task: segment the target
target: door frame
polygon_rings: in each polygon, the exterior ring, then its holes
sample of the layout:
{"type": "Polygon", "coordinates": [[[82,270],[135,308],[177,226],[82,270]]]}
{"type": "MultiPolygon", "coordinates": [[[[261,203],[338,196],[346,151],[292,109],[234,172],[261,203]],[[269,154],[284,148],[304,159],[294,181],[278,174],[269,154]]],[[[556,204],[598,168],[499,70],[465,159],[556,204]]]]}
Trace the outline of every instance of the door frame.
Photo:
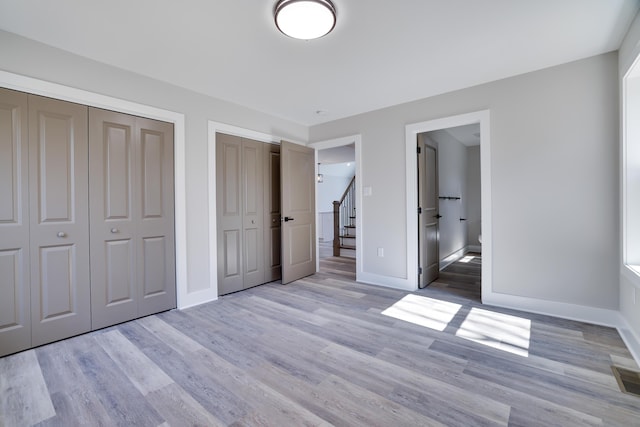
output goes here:
{"type": "Polygon", "coordinates": [[[481,227],[482,241],[482,273],[481,298],[483,302],[492,295],[492,231],[491,198],[490,115],[490,110],[482,110],[474,112],[452,116],[406,125],[405,130],[406,162],[407,236],[407,278],[415,284],[415,289],[418,289],[419,278],[418,271],[419,261],[418,256],[418,217],[417,213],[418,203],[416,148],[417,135],[421,133],[444,129],[471,124],[480,124],[481,187],[481,207],[482,223],[481,227]]]}
{"type": "Polygon", "coordinates": [[[232,125],[208,120],[208,196],[209,242],[208,246],[209,252],[209,287],[206,289],[210,296],[207,300],[199,303],[218,299],[217,256],[218,256],[217,245],[217,209],[216,186],[216,133],[222,133],[250,139],[266,143],[280,145],[280,141],[284,139],[300,145],[307,146],[305,144],[287,137],[282,137],[232,125]]]}
{"type": "MultiPolygon", "coordinates": [[[[362,162],[361,149],[362,137],[360,133],[353,135],[315,142],[308,144],[309,147],[314,148],[316,152],[315,157],[316,169],[318,161],[318,150],[333,148],[349,145],[353,143],[355,146],[356,178],[355,180],[356,188],[356,281],[359,281],[363,274],[362,268],[363,264],[362,259],[363,225],[362,219],[364,215],[362,199],[362,162]]],[[[319,272],[319,238],[322,226],[316,212],[316,269],[319,272]]],[[[316,211],[318,204],[317,197],[318,193],[317,188],[318,184],[316,181],[316,211]]]]}
{"type": "Polygon", "coordinates": [[[174,210],[176,281],[176,290],[177,308],[183,308],[203,302],[201,295],[189,291],[187,280],[187,238],[186,215],[186,153],[185,114],[142,104],[42,80],[0,70],[0,86],[5,88],[90,106],[172,123],[174,127],[174,188],[175,206],[174,210]]]}

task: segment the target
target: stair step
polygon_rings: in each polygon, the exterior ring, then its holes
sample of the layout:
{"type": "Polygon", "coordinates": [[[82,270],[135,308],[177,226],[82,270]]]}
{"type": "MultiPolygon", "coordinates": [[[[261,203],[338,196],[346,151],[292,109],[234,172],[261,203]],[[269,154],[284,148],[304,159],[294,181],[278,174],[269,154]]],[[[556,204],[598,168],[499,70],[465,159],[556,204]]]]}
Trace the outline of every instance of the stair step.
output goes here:
{"type": "Polygon", "coordinates": [[[338,237],[343,238],[356,238],[356,235],[354,234],[348,234],[346,235],[341,235],[338,237]]]}
{"type": "Polygon", "coordinates": [[[356,226],[352,225],[345,225],[344,228],[356,228],[356,226]]]}
{"type": "Polygon", "coordinates": [[[356,248],[356,246],[354,245],[341,245],[340,248],[345,249],[350,249],[355,250],[356,248]]]}

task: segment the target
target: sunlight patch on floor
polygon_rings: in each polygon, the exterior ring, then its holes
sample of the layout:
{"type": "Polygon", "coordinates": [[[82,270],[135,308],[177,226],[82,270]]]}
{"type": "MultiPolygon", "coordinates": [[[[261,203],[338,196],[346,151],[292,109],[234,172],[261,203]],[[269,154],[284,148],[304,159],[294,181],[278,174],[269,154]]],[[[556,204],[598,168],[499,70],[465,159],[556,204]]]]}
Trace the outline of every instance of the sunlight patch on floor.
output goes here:
{"type": "Polygon", "coordinates": [[[476,308],[472,308],[456,333],[456,336],[484,345],[521,356],[528,357],[528,352],[530,343],[531,327],[531,320],[518,317],[476,308]]]}
{"type": "Polygon", "coordinates": [[[443,331],[455,316],[462,306],[457,304],[416,295],[409,294],[404,297],[382,312],[382,314],[388,316],[404,321],[439,331],[443,331]]]}
{"type": "Polygon", "coordinates": [[[468,263],[475,259],[476,257],[472,255],[468,255],[466,256],[465,256],[461,259],[457,261],[463,263],[468,263]]]}

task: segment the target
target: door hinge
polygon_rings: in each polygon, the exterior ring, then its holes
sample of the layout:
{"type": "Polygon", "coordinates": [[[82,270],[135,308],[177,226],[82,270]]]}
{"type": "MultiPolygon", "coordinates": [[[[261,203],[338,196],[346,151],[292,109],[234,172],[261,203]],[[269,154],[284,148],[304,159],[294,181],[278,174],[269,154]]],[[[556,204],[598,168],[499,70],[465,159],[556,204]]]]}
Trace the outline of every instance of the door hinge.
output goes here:
{"type": "Polygon", "coordinates": [[[422,267],[419,267],[418,270],[418,274],[421,275],[423,271],[422,267]]]}
{"type": "Polygon", "coordinates": [[[418,214],[422,214],[422,208],[420,207],[418,207],[418,214]]]}
{"type": "Polygon", "coordinates": [[[417,153],[420,154],[421,154],[421,147],[419,146],[417,146],[417,153]]]}

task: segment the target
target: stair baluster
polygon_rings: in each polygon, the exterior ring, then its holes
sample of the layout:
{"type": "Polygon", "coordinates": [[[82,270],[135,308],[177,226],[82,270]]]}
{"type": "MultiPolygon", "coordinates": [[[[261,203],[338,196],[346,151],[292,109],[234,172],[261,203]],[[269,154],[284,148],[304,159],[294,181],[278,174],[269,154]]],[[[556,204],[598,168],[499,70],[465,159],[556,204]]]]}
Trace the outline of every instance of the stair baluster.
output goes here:
{"type": "Polygon", "coordinates": [[[355,175],[350,182],[341,199],[333,202],[334,208],[334,229],[333,252],[333,256],[340,256],[341,248],[348,249],[355,249],[355,244],[351,245],[344,244],[344,239],[355,240],[355,220],[356,216],[355,191],[355,175]]]}

